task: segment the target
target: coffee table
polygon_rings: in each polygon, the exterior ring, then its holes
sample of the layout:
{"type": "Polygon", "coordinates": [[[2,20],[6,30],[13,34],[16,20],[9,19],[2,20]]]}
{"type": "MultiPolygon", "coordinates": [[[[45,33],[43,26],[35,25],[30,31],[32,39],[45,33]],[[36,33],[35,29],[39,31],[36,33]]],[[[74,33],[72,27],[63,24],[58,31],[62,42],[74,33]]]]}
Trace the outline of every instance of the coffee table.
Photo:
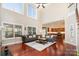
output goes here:
{"type": "Polygon", "coordinates": [[[41,38],[35,41],[37,42],[35,43],[46,44],[47,42],[46,38],[41,38]]]}

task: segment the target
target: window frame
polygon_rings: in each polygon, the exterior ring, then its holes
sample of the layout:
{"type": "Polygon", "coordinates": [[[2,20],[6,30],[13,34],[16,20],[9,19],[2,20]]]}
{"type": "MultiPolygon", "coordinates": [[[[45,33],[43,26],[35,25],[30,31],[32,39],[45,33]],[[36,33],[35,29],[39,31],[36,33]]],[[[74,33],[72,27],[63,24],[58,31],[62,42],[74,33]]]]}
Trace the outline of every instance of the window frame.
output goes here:
{"type": "MultiPolygon", "coordinates": [[[[20,29],[21,31],[20,31],[21,32],[20,35],[22,35],[22,26],[21,25],[14,25],[15,28],[14,28],[14,32],[15,32],[14,36],[15,35],[15,37],[19,37],[18,34],[16,34],[16,31],[15,30],[16,29],[16,26],[20,26],[18,28],[21,27],[20,29]],[[17,36],[16,36],[17,35],[17,36]]],[[[17,29],[18,30],[18,29],[17,29]]],[[[18,31],[17,31],[18,32],[18,31]]]]}
{"type": "Polygon", "coordinates": [[[10,23],[6,22],[2,22],[3,29],[2,32],[2,38],[3,40],[14,39],[16,38],[15,34],[15,30],[14,29],[15,29],[15,25],[20,25],[22,28],[22,35],[23,33],[23,25],[22,24],[10,23]],[[8,24],[12,24],[13,25],[13,37],[9,38],[6,38],[5,35],[5,30],[4,23],[8,24]]]}
{"type": "Polygon", "coordinates": [[[13,24],[4,23],[3,25],[5,29],[4,28],[4,32],[5,30],[4,35],[6,38],[10,38],[14,37],[14,35],[13,31],[14,33],[13,28],[14,28],[13,24]],[[7,35],[6,31],[7,32],[9,33],[10,31],[6,30],[9,29],[9,28],[11,27],[12,36],[11,37],[7,35]],[[7,27],[8,25],[8,29],[7,27]]]}
{"type": "Polygon", "coordinates": [[[36,27],[28,26],[27,29],[28,35],[36,35],[36,27]]]}
{"type": "Polygon", "coordinates": [[[27,7],[27,16],[34,19],[37,19],[37,8],[35,8],[35,7],[32,3],[29,3],[27,7]],[[29,5],[31,4],[32,7],[35,12],[36,15],[33,17],[34,16],[29,16],[29,10],[28,12],[29,8],[29,5]]]}

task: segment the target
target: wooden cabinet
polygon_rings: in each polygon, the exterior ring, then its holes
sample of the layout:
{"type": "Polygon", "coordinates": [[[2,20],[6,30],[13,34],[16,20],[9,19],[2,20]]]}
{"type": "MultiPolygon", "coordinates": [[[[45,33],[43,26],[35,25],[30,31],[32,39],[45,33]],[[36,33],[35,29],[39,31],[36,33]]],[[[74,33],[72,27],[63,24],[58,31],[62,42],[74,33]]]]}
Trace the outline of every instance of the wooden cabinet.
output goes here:
{"type": "Polygon", "coordinates": [[[64,32],[66,30],[63,28],[48,28],[48,32],[64,32]]]}

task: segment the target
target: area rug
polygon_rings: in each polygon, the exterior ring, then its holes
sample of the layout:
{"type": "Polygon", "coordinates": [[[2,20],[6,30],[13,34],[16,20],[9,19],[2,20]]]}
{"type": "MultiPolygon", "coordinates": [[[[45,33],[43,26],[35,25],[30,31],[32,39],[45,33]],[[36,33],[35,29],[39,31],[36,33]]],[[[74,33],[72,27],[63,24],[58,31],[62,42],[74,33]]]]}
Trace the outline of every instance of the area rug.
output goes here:
{"type": "Polygon", "coordinates": [[[48,42],[45,44],[36,43],[35,40],[34,42],[24,43],[27,45],[39,51],[41,51],[55,43],[56,42],[51,43],[53,42],[48,42]]]}

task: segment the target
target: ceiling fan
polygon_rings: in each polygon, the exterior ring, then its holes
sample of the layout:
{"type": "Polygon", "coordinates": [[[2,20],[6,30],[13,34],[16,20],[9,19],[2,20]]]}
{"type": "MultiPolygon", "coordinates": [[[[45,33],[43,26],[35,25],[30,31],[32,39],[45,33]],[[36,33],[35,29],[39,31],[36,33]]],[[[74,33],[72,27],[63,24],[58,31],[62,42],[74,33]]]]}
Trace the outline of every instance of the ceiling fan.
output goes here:
{"type": "Polygon", "coordinates": [[[37,8],[45,8],[45,4],[47,3],[35,3],[37,4],[37,8]]]}

